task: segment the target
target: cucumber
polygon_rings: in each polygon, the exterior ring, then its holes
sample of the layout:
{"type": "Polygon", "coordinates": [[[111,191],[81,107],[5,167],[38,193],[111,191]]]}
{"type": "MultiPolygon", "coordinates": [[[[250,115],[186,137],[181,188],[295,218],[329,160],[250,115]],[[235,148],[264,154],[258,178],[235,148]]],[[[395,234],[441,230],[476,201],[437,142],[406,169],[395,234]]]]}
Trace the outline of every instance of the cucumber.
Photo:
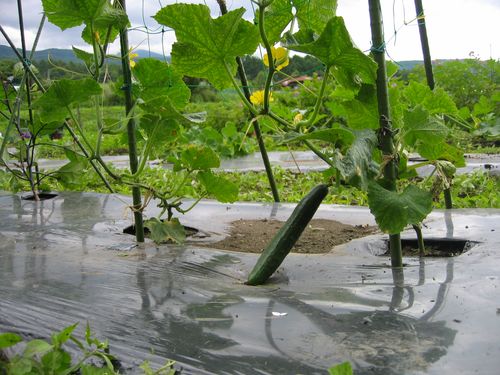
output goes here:
{"type": "Polygon", "coordinates": [[[287,221],[283,225],[264,250],[250,274],[246,283],[248,285],[259,285],[265,283],[270,276],[276,271],[290,251],[314,215],[321,203],[328,193],[328,185],[320,184],[313,188],[298,204],[287,221]]]}

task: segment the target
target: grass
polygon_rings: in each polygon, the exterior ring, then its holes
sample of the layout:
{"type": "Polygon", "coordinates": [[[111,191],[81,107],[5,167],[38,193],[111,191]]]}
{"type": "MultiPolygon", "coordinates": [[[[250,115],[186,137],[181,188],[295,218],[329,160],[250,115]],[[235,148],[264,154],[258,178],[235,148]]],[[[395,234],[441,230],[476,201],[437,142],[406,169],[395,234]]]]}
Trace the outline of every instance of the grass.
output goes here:
{"type": "MultiPolygon", "coordinates": [[[[493,177],[482,171],[478,171],[467,175],[460,175],[455,178],[452,193],[454,208],[500,208],[500,179],[493,177]]],[[[282,202],[291,202],[296,203],[316,185],[325,181],[325,176],[320,172],[297,173],[277,167],[274,171],[282,202]]],[[[273,198],[269,188],[267,178],[264,172],[231,172],[224,175],[240,187],[238,201],[272,202],[273,198]]],[[[367,198],[366,193],[347,186],[341,186],[340,190],[333,186],[323,203],[360,206],[367,206],[367,198]]],[[[62,191],[82,191],[108,193],[94,172],[89,170],[89,173],[82,174],[79,181],[72,186],[64,186],[56,182],[49,182],[43,186],[45,190],[62,191]]],[[[151,168],[146,170],[141,182],[160,188],[164,188],[183,177],[168,170],[157,168],[151,168]]],[[[182,190],[181,195],[187,198],[197,198],[200,193],[199,187],[188,181],[182,190]]],[[[412,181],[399,181],[401,190],[405,185],[418,183],[425,189],[431,189],[432,181],[412,181]]],[[[0,189],[9,190],[8,175],[0,173],[0,189]]],[[[130,188],[122,185],[113,186],[119,194],[131,195],[130,188]]],[[[444,208],[444,202],[442,196],[434,204],[434,208],[444,208]]],[[[22,190],[28,190],[26,185],[22,190]]]]}

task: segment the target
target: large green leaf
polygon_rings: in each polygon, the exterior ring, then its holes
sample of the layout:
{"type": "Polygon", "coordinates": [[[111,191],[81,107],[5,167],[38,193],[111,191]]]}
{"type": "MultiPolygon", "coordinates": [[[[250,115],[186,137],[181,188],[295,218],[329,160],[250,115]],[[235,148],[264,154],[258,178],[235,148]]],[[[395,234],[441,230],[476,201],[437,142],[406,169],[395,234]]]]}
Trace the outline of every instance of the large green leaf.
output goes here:
{"type": "Polygon", "coordinates": [[[150,230],[150,238],[156,243],[161,243],[169,241],[172,241],[176,243],[184,243],[186,236],[185,227],[181,224],[177,218],[174,218],[169,221],[162,221],[156,218],[152,218],[144,221],[144,226],[150,230]]]}
{"type": "MultiPolygon", "coordinates": [[[[291,2],[288,0],[274,0],[270,6],[265,9],[265,15],[264,22],[266,34],[269,43],[274,44],[280,40],[281,35],[285,28],[293,19],[292,6],[291,2]]],[[[258,13],[256,16],[256,24],[258,21],[258,13]]]]}
{"type": "Polygon", "coordinates": [[[34,103],[34,107],[40,109],[40,117],[42,121],[47,123],[57,121],[63,121],[68,115],[67,107],[75,103],[81,103],[88,100],[93,96],[102,94],[102,88],[97,82],[89,78],[81,80],[71,80],[65,79],[54,82],[46,92],[34,103]]]}
{"type": "Polygon", "coordinates": [[[148,140],[154,146],[158,145],[171,143],[178,139],[180,132],[180,127],[177,121],[171,119],[167,119],[154,115],[150,114],[146,114],[141,118],[140,123],[140,128],[144,130],[148,140]]]}
{"type": "Polygon", "coordinates": [[[349,146],[354,141],[355,137],[354,133],[350,129],[343,128],[337,127],[339,128],[326,129],[322,129],[311,131],[313,132],[302,134],[304,133],[290,132],[286,133],[282,139],[281,138],[281,143],[286,143],[297,142],[305,140],[318,140],[330,143],[337,147],[342,147],[349,146]]]}
{"type": "Polygon", "coordinates": [[[404,114],[404,126],[402,130],[402,135],[405,145],[412,147],[416,146],[417,142],[424,143],[439,143],[443,141],[449,132],[448,128],[437,118],[428,114],[430,113],[420,106],[418,106],[412,110],[406,110],[404,114]]]}
{"type": "Polygon", "coordinates": [[[49,21],[59,27],[63,30],[84,24],[87,26],[82,33],[82,38],[90,44],[93,37],[90,32],[90,24],[94,28],[94,32],[98,32],[103,39],[109,26],[115,29],[114,36],[116,36],[116,31],[124,27],[128,24],[128,18],[124,10],[117,7],[113,7],[108,0],[42,0],[43,9],[49,21]]]}
{"type": "Polygon", "coordinates": [[[356,99],[341,103],[345,111],[349,127],[356,129],[379,129],[379,122],[378,107],[375,87],[373,85],[363,84],[356,98],[356,99]]]}
{"type": "Polygon", "coordinates": [[[333,68],[332,72],[334,75],[349,76],[351,80],[373,84],[375,81],[377,65],[371,58],[355,47],[346,28],[342,17],[334,17],[327,23],[325,28],[317,40],[310,43],[287,46],[291,49],[312,55],[316,57],[326,65],[333,68]]]}
{"type": "Polygon", "coordinates": [[[205,171],[197,174],[198,179],[206,189],[207,193],[214,196],[220,202],[227,203],[231,203],[236,201],[238,197],[238,186],[232,182],[220,176],[214,174],[210,171],[205,171]]]}
{"type": "Polygon", "coordinates": [[[191,93],[190,89],[184,82],[181,75],[174,71],[172,67],[168,64],[159,60],[151,58],[146,58],[138,60],[133,70],[133,74],[136,80],[133,87],[135,95],[141,98],[149,108],[153,109],[156,107],[165,106],[165,98],[168,98],[169,102],[176,108],[180,110],[186,106],[189,101],[191,93]]]}
{"type": "Polygon", "coordinates": [[[220,165],[220,160],[218,156],[211,148],[203,146],[197,145],[189,145],[181,154],[181,161],[184,166],[191,170],[207,170],[213,168],[218,168],[220,165]]]}
{"type": "Polygon", "coordinates": [[[355,132],[356,137],[353,143],[347,152],[345,156],[333,158],[335,166],[339,171],[344,179],[354,186],[357,186],[363,189],[366,189],[370,180],[379,172],[372,159],[372,152],[376,145],[377,140],[375,132],[366,130],[355,132]]]}
{"type": "Polygon", "coordinates": [[[296,16],[300,29],[308,29],[313,31],[317,34],[320,34],[323,30],[328,21],[336,15],[337,0],[316,0],[312,1],[296,0],[292,1],[296,11],[296,16]]]}
{"type": "Polygon", "coordinates": [[[457,167],[465,167],[465,160],[463,151],[456,147],[448,144],[443,141],[441,142],[422,142],[417,143],[417,150],[420,155],[425,158],[431,161],[442,160],[446,160],[453,163],[457,167]]]}
{"type": "Polygon", "coordinates": [[[49,21],[59,27],[63,30],[74,27],[79,26],[84,22],[85,16],[90,16],[91,8],[96,11],[99,6],[100,0],[96,1],[91,1],[61,0],[42,0],[43,9],[49,21]],[[86,12],[83,8],[83,6],[87,7],[86,12]]]}
{"type": "Polygon", "coordinates": [[[78,184],[80,179],[84,173],[83,172],[88,165],[88,159],[70,150],[66,149],[65,152],[67,159],[68,157],[69,162],[61,167],[54,173],[53,177],[57,178],[60,183],[67,187],[70,187],[78,184]]]}
{"type": "Polygon", "coordinates": [[[184,4],[173,4],[160,10],[154,17],[159,23],[171,27],[175,30],[177,40],[172,49],[172,63],[179,72],[190,76],[208,79],[214,86],[220,89],[231,86],[231,80],[225,68],[227,66],[231,75],[235,75],[237,67],[235,57],[253,53],[256,49],[259,42],[259,35],[257,27],[251,23],[242,19],[245,9],[240,8],[230,12],[216,19],[211,19],[210,10],[206,5],[184,4]]]}
{"type": "Polygon", "coordinates": [[[48,123],[42,122],[39,116],[34,116],[34,120],[32,124],[29,124],[29,127],[32,134],[36,137],[38,137],[46,135],[50,135],[63,126],[63,123],[59,121],[52,122],[48,123]]]}
{"type": "Polygon", "coordinates": [[[368,188],[368,201],[371,213],[375,216],[375,219],[381,230],[390,234],[395,234],[399,233],[409,224],[418,224],[422,222],[432,210],[432,195],[429,193],[420,189],[413,185],[406,187],[402,193],[399,193],[385,189],[375,182],[371,182],[368,188]]]}
{"type": "Polygon", "coordinates": [[[411,81],[404,91],[404,95],[412,107],[420,105],[426,109],[431,114],[456,114],[458,111],[456,106],[452,99],[443,89],[438,87],[433,90],[431,90],[428,86],[418,82],[411,81]]]}
{"type": "Polygon", "coordinates": [[[91,66],[94,62],[94,56],[93,54],[75,47],[73,46],[72,48],[73,52],[77,58],[83,62],[87,66],[91,66]]]}
{"type": "Polygon", "coordinates": [[[495,101],[486,97],[482,95],[477,103],[474,104],[473,108],[473,112],[474,116],[478,116],[487,115],[487,114],[495,111],[495,101]]]}
{"type": "Polygon", "coordinates": [[[404,123],[404,113],[406,106],[401,97],[401,88],[396,85],[390,85],[389,88],[390,110],[391,119],[392,127],[396,129],[402,127],[404,123]]]}

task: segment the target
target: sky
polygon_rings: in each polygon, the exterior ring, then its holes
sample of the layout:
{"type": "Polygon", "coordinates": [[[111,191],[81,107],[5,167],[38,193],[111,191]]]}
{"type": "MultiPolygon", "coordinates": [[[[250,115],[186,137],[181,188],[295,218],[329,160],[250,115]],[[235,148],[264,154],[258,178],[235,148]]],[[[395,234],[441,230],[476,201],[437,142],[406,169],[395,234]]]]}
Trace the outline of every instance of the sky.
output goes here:
{"type": "MultiPolygon", "coordinates": [[[[500,0],[423,0],[431,54],[433,59],[458,59],[472,57],[483,59],[500,59],[500,0]]],[[[381,0],[388,57],[396,61],[415,60],[422,60],[418,28],[415,18],[416,13],[413,0],[381,0]]],[[[132,25],[129,35],[129,44],[135,48],[168,54],[175,39],[173,30],[163,30],[151,17],[163,6],[177,2],[173,0],[127,0],[127,9],[132,25]],[[145,32],[145,24],[151,32],[148,36],[145,32]]],[[[355,44],[362,50],[368,50],[371,45],[370,25],[367,0],[338,0],[337,15],[344,17],[348,29],[355,44]]],[[[63,32],[56,26],[46,23],[37,49],[78,47],[88,49],[80,38],[81,28],[73,28],[63,32]]],[[[17,47],[21,46],[19,28],[17,0],[0,0],[0,23],[17,47]]],[[[28,49],[32,45],[41,17],[42,8],[40,0],[22,0],[22,4],[28,49]]],[[[250,0],[227,0],[228,8],[235,9],[242,6],[247,8],[246,19],[253,19],[253,14],[250,0]]],[[[220,15],[215,0],[206,0],[204,3],[210,6],[214,17],[220,15]]],[[[118,53],[119,46],[116,42],[110,49],[110,53],[118,53]]],[[[0,34],[0,44],[7,45],[6,40],[0,34]]],[[[186,2],[203,3],[202,1],[192,0],[186,2]]]]}

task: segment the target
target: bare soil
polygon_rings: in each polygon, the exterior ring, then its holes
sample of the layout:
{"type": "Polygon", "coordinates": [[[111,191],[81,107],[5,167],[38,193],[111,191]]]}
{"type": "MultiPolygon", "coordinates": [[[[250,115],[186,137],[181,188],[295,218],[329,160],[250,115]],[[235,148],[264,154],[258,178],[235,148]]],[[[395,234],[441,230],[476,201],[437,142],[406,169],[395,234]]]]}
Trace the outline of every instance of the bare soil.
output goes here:
{"type": "MultiPolygon", "coordinates": [[[[366,226],[352,226],[332,220],[318,219],[313,219],[303,233],[291,251],[297,253],[317,254],[329,252],[335,246],[348,242],[353,239],[366,236],[373,233],[377,230],[376,227],[366,226]]],[[[213,248],[243,252],[257,253],[261,253],[284,223],[280,221],[264,219],[260,220],[245,220],[241,219],[231,223],[231,228],[229,236],[219,242],[208,245],[213,248]]]]}

